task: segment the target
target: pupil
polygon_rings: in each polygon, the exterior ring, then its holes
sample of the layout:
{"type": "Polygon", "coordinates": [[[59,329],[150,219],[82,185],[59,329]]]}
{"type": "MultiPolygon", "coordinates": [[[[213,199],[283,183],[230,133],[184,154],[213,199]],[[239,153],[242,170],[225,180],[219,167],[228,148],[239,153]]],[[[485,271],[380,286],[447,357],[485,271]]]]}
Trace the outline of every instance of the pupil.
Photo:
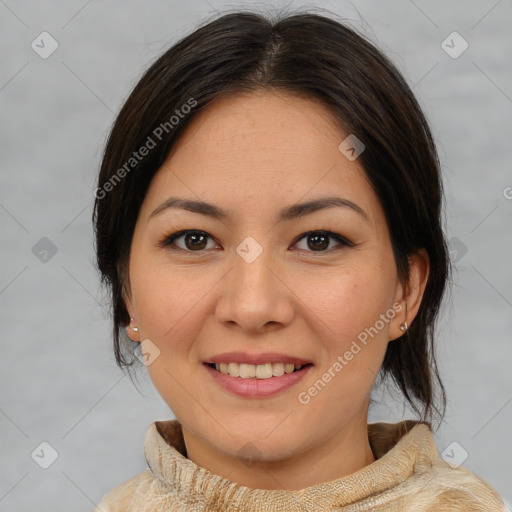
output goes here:
{"type": "Polygon", "coordinates": [[[188,248],[189,247],[189,243],[191,243],[192,248],[201,249],[203,249],[206,245],[206,238],[203,234],[197,233],[190,233],[185,236],[185,241],[188,248]],[[202,244],[201,241],[201,237],[202,239],[202,244]],[[199,244],[197,243],[199,240],[199,244]]]}
{"type": "Polygon", "coordinates": [[[308,237],[308,247],[311,249],[325,249],[328,247],[329,243],[329,238],[327,235],[321,234],[313,234],[308,237]]]}

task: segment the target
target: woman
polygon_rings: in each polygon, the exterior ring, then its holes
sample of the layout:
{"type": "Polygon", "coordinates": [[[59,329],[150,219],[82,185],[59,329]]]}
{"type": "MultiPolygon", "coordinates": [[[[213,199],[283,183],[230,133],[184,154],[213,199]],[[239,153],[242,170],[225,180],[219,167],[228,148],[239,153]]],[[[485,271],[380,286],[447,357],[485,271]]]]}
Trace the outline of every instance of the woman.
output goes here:
{"type": "Polygon", "coordinates": [[[434,327],[450,271],[441,221],[442,186],[436,149],[424,115],[404,79],[384,55],[353,30],[330,18],[304,13],[273,20],[248,12],[220,16],[177,43],[147,70],[124,105],[110,133],[98,180],[94,217],[98,266],[112,293],[114,345],[118,365],[130,369],[138,346],[155,387],[177,418],[152,424],[144,446],[149,469],[106,494],[96,511],[257,511],[308,510],[379,511],[506,510],[496,491],[474,474],[438,456],[430,425],[444,416],[445,396],[434,357],[434,327]],[[394,424],[367,423],[371,391],[378,376],[391,378],[419,417],[394,424]]]}

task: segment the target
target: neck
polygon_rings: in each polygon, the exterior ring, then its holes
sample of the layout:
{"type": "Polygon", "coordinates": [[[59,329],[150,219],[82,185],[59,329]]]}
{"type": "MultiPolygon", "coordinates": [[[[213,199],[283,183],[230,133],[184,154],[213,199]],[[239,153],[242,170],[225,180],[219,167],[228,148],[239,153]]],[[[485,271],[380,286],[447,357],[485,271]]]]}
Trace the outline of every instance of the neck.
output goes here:
{"type": "Polygon", "coordinates": [[[298,490],[324,482],[334,480],[355,472],[372,463],[375,459],[368,438],[367,429],[366,416],[348,425],[320,444],[282,460],[268,460],[262,459],[249,464],[230,454],[219,450],[183,427],[183,434],[189,460],[213,473],[235,482],[240,485],[256,489],[275,489],[298,490]]]}

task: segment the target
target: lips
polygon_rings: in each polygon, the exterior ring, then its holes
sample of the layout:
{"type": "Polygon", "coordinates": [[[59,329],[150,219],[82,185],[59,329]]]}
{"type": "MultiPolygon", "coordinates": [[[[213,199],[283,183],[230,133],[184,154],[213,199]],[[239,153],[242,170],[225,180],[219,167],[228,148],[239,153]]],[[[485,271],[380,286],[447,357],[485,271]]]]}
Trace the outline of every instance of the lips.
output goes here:
{"type": "Polygon", "coordinates": [[[255,354],[239,352],[229,352],[212,356],[202,362],[206,364],[219,363],[235,363],[242,364],[261,365],[271,363],[276,363],[291,364],[298,366],[313,365],[312,361],[297,357],[279,353],[267,353],[255,354]]]}
{"type": "MultiPolygon", "coordinates": [[[[313,368],[312,364],[303,365],[300,370],[296,370],[291,373],[286,373],[280,376],[269,376],[267,375],[262,378],[243,378],[235,376],[227,375],[213,368],[208,363],[203,363],[203,366],[211,378],[214,383],[224,390],[229,392],[234,395],[245,398],[265,398],[274,396],[299,383],[313,368]]],[[[226,363],[216,363],[220,365],[226,363]]]]}

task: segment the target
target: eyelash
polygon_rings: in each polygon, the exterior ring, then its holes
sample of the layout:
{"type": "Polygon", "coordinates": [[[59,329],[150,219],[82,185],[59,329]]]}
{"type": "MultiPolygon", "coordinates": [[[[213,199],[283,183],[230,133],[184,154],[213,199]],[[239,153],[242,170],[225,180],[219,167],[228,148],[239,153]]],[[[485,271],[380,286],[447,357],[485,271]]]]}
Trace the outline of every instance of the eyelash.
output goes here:
{"type": "MultiPolygon", "coordinates": [[[[174,247],[172,246],[176,240],[190,233],[204,235],[212,240],[214,239],[206,232],[199,230],[182,230],[166,236],[157,244],[161,247],[168,248],[175,251],[178,251],[192,255],[193,253],[201,254],[205,252],[205,249],[194,251],[190,251],[185,249],[174,247]]],[[[301,235],[293,244],[294,245],[298,243],[305,238],[312,234],[320,234],[336,240],[339,244],[339,246],[353,247],[355,245],[340,235],[329,231],[321,230],[312,230],[314,231],[309,231],[301,235]]],[[[305,250],[299,250],[315,254],[327,254],[331,253],[333,249],[319,251],[305,250]]]]}

